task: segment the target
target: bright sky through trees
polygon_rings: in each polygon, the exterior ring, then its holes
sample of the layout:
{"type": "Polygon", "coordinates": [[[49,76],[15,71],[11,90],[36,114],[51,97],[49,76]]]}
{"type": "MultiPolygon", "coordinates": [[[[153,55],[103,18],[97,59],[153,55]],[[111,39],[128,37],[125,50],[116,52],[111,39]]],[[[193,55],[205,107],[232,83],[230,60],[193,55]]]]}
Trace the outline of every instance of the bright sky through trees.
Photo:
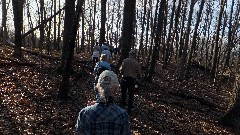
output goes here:
{"type": "MultiPolygon", "coordinates": [[[[117,18],[118,14],[117,8],[119,3],[121,4],[120,8],[122,8],[119,10],[121,17],[123,14],[123,0],[108,0],[107,3],[107,10],[111,10],[107,16],[106,29],[112,27],[115,31],[116,29],[116,25],[118,22],[121,27],[122,23],[122,16],[119,23],[117,18]],[[115,17],[112,24],[112,14],[113,12],[113,17],[115,17]],[[111,9],[108,9],[108,3],[110,8],[111,9]]],[[[206,9],[209,8],[211,13],[212,13],[213,17],[211,24],[211,30],[212,30],[210,34],[214,34],[215,32],[215,28],[217,23],[219,11],[220,10],[219,1],[212,0],[208,0],[205,4],[203,11],[203,13],[202,20],[200,23],[199,32],[201,35],[201,29],[203,25],[204,21],[203,20],[206,19],[206,9]]],[[[35,0],[25,0],[25,6],[29,3],[31,17],[33,22],[33,27],[37,26],[38,24],[39,17],[38,16],[38,12],[39,2],[35,0]]],[[[137,21],[136,25],[138,29],[139,35],[141,32],[141,15],[143,11],[143,2],[138,0],[136,5],[137,7],[137,12],[138,14],[136,19],[137,21]]],[[[8,11],[7,22],[7,26],[10,31],[13,31],[13,17],[11,0],[7,2],[8,11]]],[[[88,2],[92,2],[91,1],[91,0],[86,0],[85,8],[85,12],[86,30],[88,30],[91,24],[89,18],[90,10],[94,10],[93,9],[88,2]]],[[[195,4],[194,11],[192,25],[191,27],[193,32],[194,25],[196,20],[199,7],[200,3],[200,0],[195,4]]],[[[45,0],[45,5],[48,18],[50,15],[51,17],[52,2],[51,0],[45,0]]],[[[24,27],[26,32],[30,29],[29,27],[27,15],[27,9],[28,8],[24,8],[24,27]]],[[[100,14],[101,7],[100,6],[100,0],[98,0],[97,8],[96,25],[99,25],[101,17],[100,14]]],[[[227,0],[227,8],[225,8],[225,14],[229,18],[230,13],[231,1],[232,0],[227,0]]],[[[169,17],[168,22],[170,19],[171,11],[173,2],[169,1],[168,2],[168,19],[169,17]]],[[[97,39],[99,36],[99,31],[100,27],[96,26],[95,34],[97,39]]],[[[156,0],[151,0],[153,1],[152,12],[154,15],[155,11],[156,0]]],[[[0,27],[2,23],[2,12],[0,12],[0,27]]],[[[57,12],[59,9],[59,1],[61,0],[56,0],[57,4],[57,12]]],[[[64,2],[62,1],[60,5],[61,9],[64,5],[64,2]]],[[[235,5],[239,4],[239,0],[235,0],[235,5]]],[[[234,8],[234,13],[233,11],[234,15],[238,9],[236,9],[236,6],[234,8]]],[[[2,6],[0,2],[0,11],[2,11],[2,6]]],[[[227,35],[228,29],[226,28],[225,32],[227,37],[227,35]]],[[[121,32],[117,33],[120,37],[121,33],[121,32]]],[[[178,1],[176,1],[176,6],[178,5],[178,1]]],[[[185,21],[187,22],[187,17],[186,15],[185,21]]],[[[62,18],[62,22],[64,18],[64,15],[62,15],[63,19],[62,18]]],[[[190,4],[191,3],[188,3],[188,8],[190,4]]],[[[94,4],[94,0],[92,0],[92,1],[94,4]]],[[[235,19],[234,17],[233,20],[235,19]]],[[[110,34],[112,33],[107,33],[110,34]]]]}

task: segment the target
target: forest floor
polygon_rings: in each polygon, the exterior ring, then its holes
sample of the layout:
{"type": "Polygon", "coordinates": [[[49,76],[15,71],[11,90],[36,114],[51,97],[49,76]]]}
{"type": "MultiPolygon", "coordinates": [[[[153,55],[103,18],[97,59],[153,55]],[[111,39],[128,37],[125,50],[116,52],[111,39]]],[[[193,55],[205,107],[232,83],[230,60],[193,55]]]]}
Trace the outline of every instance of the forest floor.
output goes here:
{"type": "MultiPolygon", "coordinates": [[[[55,71],[60,64],[60,56],[56,53],[52,53],[48,55],[43,54],[42,61],[38,53],[27,50],[23,51],[24,58],[20,59],[11,57],[14,48],[0,44],[0,134],[8,135],[23,134],[37,134],[58,135],[63,134],[70,135],[75,134],[75,125],[78,114],[81,109],[86,106],[88,100],[94,100],[93,82],[94,78],[92,65],[88,62],[90,59],[89,55],[75,55],[74,66],[74,73],[71,79],[71,88],[70,93],[71,99],[66,101],[62,101],[57,98],[58,89],[61,82],[61,74],[55,71]]],[[[139,87],[135,95],[134,103],[135,107],[130,119],[132,129],[136,135],[154,135],[165,134],[169,135],[190,134],[240,134],[235,131],[227,127],[221,126],[218,121],[232,105],[235,94],[232,88],[230,81],[224,81],[217,91],[210,76],[207,72],[196,67],[192,67],[189,80],[181,82],[176,79],[178,66],[175,64],[169,64],[164,70],[159,62],[153,77],[153,82],[147,82],[142,79],[139,80],[139,87]]],[[[120,95],[115,101],[118,104],[120,100],[120,95]]]]}

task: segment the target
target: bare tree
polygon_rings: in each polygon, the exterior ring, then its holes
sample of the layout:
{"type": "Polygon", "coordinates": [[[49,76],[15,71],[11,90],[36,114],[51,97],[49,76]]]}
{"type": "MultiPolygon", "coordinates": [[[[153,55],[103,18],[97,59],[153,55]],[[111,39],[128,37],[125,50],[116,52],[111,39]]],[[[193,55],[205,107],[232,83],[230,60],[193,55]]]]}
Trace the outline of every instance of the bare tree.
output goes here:
{"type": "Polygon", "coordinates": [[[70,31],[68,30],[71,30],[71,25],[73,21],[74,14],[75,0],[65,0],[65,13],[64,26],[63,43],[62,53],[61,62],[61,70],[63,70],[65,65],[66,65],[67,56],[69,52],[68,40],[70,39],[70,31]]]}
{"type": "Polygon", "coordinates": [[[123,23],[122,28],[122,39],[120,43],[121,49],[122,49],[122,53],[118,62],[117,68],[118,70],[123,60],[124,59],[128,57],[128,53],[131,49],[132,43],[132,36],[134,28],[135,11],[136,7],[136,0],[125,0],[124,3],[123,23]]]}
{"type": "Polygon", "coordinates": [[[218,64],[219,47],[218,43],[219,41],[219,36],[221,24],[222,17],[226,1],[225,0],[221,0],[220,7],[220,11],[219,13],[217,26],[215,39],[214,56],[212,70],[212,77],[215,78],[216,76],[216,72],[218,64]]]}
{"type": "Polygon", "coordinates": [[[230,57],[231,51],[233,47],[232,32],[232,28],[233,30],[232,25],[232,20],[233,12],[234,4],[234,0],[232,0],[231,11],[230,12],[230,16],[228,24],[229,25],[228,32],[228,39],[227,50],[227,54],[225,64],[225,66],[229,66],[230,57]]]}
{"type": "Polygon", "coordinates": [[[194,0],[191,0],[190,10],[189,13],[187,26],[186,35],[185,35],[186,37],[184,46],[183,51],[183,56],[181,57],[180,68],[180,73],[178,79],[180,80],[184,80],[185,76],[185,72],[187,67],[187,63],[188,49],[188,45],[190,36],[190,32],[191,28],[190,28],[192,21],[192,16],[194,8],[195,2],[194,0]]]}
{"type": "Polygon", "coordinates": [[[7,39],[7,29],[6,25],[7,19],[7,11],[6,4],[6,0],[2,0],[2,32],[1,30],[2,34],[2,38],[3,44],[5,44],[7,39]]]}
{"type": "Polygon", "coordinates": [[[198,27],[201,20],[201,18],[202,14],[205,1],[206,0],[201,0],[201,2],[198,14],[197,19],[195,26],[192,41],[193,39],[189,55],[187,66],[186,72],[185,76],[188,76],[191,64],[191,62],[195,48],[196,48],[196,46],[197,42],[196,44],[197,33],[198,27]]]}
{"type": "Polygon", "coordinates": [[[106,16],[106,1],[108,0],[101,0],[101,22],[100,37],[99,44],[101,45],[105,40],[105,35],[106,31],[105,30],[106,16]]]}
{"type": "Polygon", "coordinates": [[[169,29],[168,34],[166,45],[166,49],[163,51],[165,51],[163,55],[165,56],[164,59],[165,57],[164,61],[164,65],[166,66],[169,62],[170,58],[170,41],[172,37],[171,34],[172,36],[172,32],[171,31],[173,26],[173,22],[175,10],[175,6],[176,0],[173,0],[172,12],[170,20],[170,25],[168,31],[169,29]]]}
{"type": "Polygon", "coordinates": [[[144,9],[142,14],[143,14],[141,27],[142,33],[141,31],[140,43],[138,53],[137,59],[141,58],[140,57],[140,54],[143,55],[143,39],[145,30],[145,26],[146,20],[145,22],[146,18],[146,12],[147,0],[144,0],[144,4],[142,5],[144,5],[144,9]]]}
{"type": "Polygon", "coordinates": [[[22,40],[21,36],[23,25],[23,10],[24,0],[12,0],[13,9],[14,19],[15,35],[15,45],[13,55],[15,57],[22,57],[22,49],[21,51],[22,44],[22,40]]]}
{"type": "MultiPolygon", "coordinates": [[[[67,56],[66,63],[66,65],[64,67],[64,71],[62,77],[62,82],[61,82],[58,95],[60,98],[65,100],[69,98],[68,93],[69,95],[70,88],[69,83],[70,85],[70,72],[69,72],[72,68],[72,61],[74,57],[74,50],[76,37],[79,26],[79,22],[80,16],[82,12],[83,1],[82,0],[78,0],[76,7],[76,11],[74,7],[72,7],[74,15],[71,25],[70,29],[66,29],[66,30],[69,35],[70,39],[67,40],[66,37],[65,38],[67,41],[66,42],[69,48],[69,52],[67,56]]],[[[66,0],[69,2],[74,2],[72,1],[66,0]]],[[[64,35],[66,36],[68,35],[64,35]]]]}
{"type": "Polygon", "coordinates": [[[153,52],[151,60],[150,67],[148,72],[147,79],[148,81],[152,81],[152,77],[155,70],[155,66],[157,61],[158,56],[157,58],[159,52],[162,36],[162,34],[164,22],[166,15],[165,13],[166,9],[165,10],[166,6],[166,0],[161,0],[158,16],[157,27],[156,33],[155,44],[153,50],[153,52]]]}

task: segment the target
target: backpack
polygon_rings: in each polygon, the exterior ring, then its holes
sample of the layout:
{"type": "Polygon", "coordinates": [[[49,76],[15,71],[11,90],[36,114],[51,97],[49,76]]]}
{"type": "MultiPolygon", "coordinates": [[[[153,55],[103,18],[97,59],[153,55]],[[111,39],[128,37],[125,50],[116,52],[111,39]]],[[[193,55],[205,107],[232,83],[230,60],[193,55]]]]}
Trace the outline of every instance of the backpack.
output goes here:
{"type": "Polygon", "coordinates": [[[108,70],[109,70],[109,69],[103,66],[98,66],[97,71],[97,76],[99,76],[103,71],[108,70]]]}

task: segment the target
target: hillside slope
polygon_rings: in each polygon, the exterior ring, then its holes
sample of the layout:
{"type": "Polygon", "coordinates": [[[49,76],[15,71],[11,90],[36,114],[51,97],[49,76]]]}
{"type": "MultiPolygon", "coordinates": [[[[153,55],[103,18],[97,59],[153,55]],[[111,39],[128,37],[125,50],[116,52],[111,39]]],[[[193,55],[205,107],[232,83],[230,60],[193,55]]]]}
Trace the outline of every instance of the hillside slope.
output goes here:
{"type": "MultiPolygon", "coordinates": [[[[13,50],[11,47],[1,45],[0,48],[0,123],[0,134],[8,135],[17,134],[66,134],[70,135],[75,133],[74,127],[78,113],[86,104],[88,100],[94,100],[93,82],[94,78],[92,71],[92,65],[89,61],[89,56],[77,55],[74,62],[74,73],[71,79],[71,90],[70,95],[72,98],[67,101],[62,101],[57,98],[58,87],[61,81],[61,76],[56,70],[60,63],[60,55],[53,53],[50,55],[44,55],[42,62],[39,55],[28,50],[24,50],[24,59],[11,58],[11,54],[13,50]]],[[[169,134],[173,135],[182,134],[239,134],[228,128],[219,125],[217,121],[228,109],[233,101],[234,94],[231,90],[231,84],[227,81],[221,86],[221,90],[217,91],[213,85],[213,81],[207,73],[197,68],[192,68],[191,77],[187,81],[179,82],[176,78],[177,70],[177,65],[170,64],[166,69],[162,69],[159,62],[153,78],[153,83],[145,82],[143,78],[139,80],[139,87],[135,95],[135,108],[130,120],[132,128],[135,134],[148,135],[169,134]]],[[[118,104],[120,100],[120,95],[115,102],[118,104]]]]}

